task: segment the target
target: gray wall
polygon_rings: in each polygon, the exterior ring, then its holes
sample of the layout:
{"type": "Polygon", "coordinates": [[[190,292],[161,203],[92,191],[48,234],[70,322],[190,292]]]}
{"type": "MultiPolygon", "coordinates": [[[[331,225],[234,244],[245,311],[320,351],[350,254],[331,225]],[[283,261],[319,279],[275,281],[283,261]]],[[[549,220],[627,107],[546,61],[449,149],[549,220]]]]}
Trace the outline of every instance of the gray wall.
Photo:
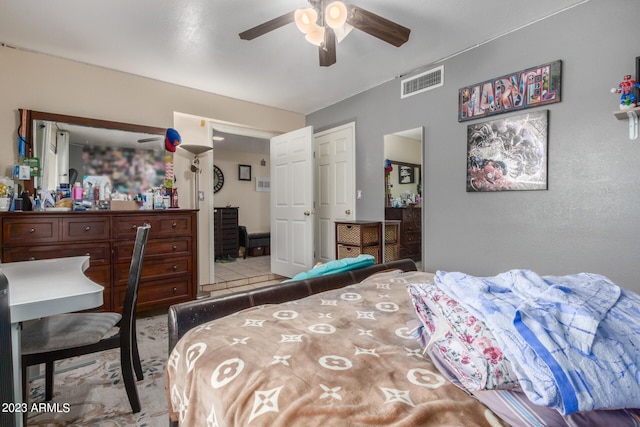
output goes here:
{"type": "Polygon", "coordinates": [[[356,121],[357,187],[364,192],[356,207],[358,219],[382,220],[384,216],[383,157],[383,134],[425,126],[424,175],[424,270],[462,271],[476,275],[493,275],[512,268],[529,268],[541,274],[567,274],[585,271],[603,274],[622,286],[640,293],[640,140],[629,141],[627,122],[615,119],[612,113],[618,109],[619,95],[609,93],[627,74],[635,75],[635,57],[640,55],[637,45],[640,2],[636,0],[592,0],[585,4],[462,54],[445,62],[445,86],[401,100],[399,80],[394,80],[307,116],[307,123],[320,130],[350,121],[356,121]],[[481,121],[457,122],[457,95],[460,87],[558,59],[562,60],[562,102],[530,110],[549,109],[548,191],[466,193],[466,125],[481,121]]]}

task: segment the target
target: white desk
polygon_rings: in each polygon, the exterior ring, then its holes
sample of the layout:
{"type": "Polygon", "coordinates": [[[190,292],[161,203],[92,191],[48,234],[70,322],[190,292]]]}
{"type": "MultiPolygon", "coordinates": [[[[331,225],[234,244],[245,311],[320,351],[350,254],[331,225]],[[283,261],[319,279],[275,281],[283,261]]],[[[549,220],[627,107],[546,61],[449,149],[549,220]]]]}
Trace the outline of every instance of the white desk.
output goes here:
{"type": "MultiPolygon", "coordinates": [[[[89,267],[90,261],[88,256],[8,263],[1,263],[0,269],[8,279],[9,287],[9,301],[11,316],[12,351],[13,361],[14,385],[14,396],[15,402],[21,402],[22,392],[20,341],[20,322],[58,314],[94,308],[103,304],[103,286],[97,284],[86,277],[83,272],[89,267]]],[[[21,413],[16,413],[16,426],[23,426],[23,419],[21,413]]]]}

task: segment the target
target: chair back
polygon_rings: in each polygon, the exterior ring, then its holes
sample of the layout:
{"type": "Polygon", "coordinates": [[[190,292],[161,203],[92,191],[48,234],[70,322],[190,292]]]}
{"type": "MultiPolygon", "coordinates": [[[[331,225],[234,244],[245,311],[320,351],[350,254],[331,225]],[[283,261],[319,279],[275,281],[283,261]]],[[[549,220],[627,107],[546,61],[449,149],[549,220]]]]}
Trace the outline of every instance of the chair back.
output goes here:
{"type": "Polygon", "coordinates": [[[248,250],[247,246],[249,241],[248,237],[248,233],[246,227],[246,226],[239,225],[238,227],[239,235],[239,242],[240,246],[243,246],[248,250]]]}
{"type": "MultiPolygon", "coordinates": [[[[0,402],[15,402],[14,395],[14,387],[12,349],[11,324],[9,298],[8,280],[4,274],[0,271],[0,402]]],[[[11,411],[0,411],[0,425],[5,426],[15,426],[15,414],[11,411]]]]}
{"type": "Polygon", "coordinates": [[[132,256],[128,278],[128,282],[125,297],[121,325],[124,329],[131,330],[133,321],[135,321],[136,304],[137,300],[139,284],[142,270],[144,256],[147,244],[149,232],[151,227],[148,223],[143,226],[138,227],[132,256]]]}

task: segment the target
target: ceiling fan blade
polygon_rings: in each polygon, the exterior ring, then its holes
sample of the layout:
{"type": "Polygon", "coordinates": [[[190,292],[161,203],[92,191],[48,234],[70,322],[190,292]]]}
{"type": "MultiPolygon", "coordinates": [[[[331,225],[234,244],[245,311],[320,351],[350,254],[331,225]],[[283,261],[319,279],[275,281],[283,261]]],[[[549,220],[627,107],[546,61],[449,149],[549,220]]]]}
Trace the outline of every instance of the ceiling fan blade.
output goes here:
{"type": "Polygon", "coordinates": [[[351,5],[347,5],[349,12],[347,22],[354,27],[386,42],[398,47],[408,41],[411,30],[403,26],[359,7],[351,5]]]}
{"type": "Polygon", "coordinates": [[[320,66],[328,67],[336,63],[336,38],[333,29],[329,27],[325,27],[325,36],[324,43],[319,48],[319,58],[320,66]]]}
{"type": "Polygon", "coordinates": [[[244,40],[252,40],[258,37],[281,27],[290,23],[294,22],[294,18],[295,10],[290,12],[247,30],[239,34],[240,38],[244,40]]]}

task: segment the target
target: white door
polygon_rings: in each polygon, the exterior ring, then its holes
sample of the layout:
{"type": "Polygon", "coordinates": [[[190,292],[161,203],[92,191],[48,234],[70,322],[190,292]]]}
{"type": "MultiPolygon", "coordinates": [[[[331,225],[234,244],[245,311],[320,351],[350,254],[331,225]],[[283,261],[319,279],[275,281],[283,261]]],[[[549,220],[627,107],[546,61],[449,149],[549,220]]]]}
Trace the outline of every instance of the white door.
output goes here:
{"type": "Polygon", "coordinates": [[[270,147],[271,175],[271,272],[287,277],[292,277],[301,272],[310,270],[313,266],[314,258],[313,249],[314,245],[313,196],[313,126],[301,129],[271,138],[270,147]]]}
{"type": "Polygon", "coordinates": [[[335,248],[335,221],[354,220],[356,216],[355,211],[355,124],[354,122],[318,133],[314,137],[314,146],[316,166],[316,238],[315,242],[316,260],[324,263],[336,259],[335,248]]]}

